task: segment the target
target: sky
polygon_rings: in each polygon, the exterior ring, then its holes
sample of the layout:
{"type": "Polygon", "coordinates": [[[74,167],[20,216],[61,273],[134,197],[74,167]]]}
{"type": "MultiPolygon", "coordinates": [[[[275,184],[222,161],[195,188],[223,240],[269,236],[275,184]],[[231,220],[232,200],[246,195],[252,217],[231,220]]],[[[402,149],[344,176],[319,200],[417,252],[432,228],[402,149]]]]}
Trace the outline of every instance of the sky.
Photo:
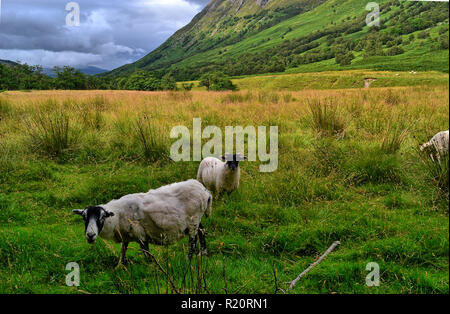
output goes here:
{"type": "MultiPolygon", "coordinates": [[[[73,9],[66,11],[66,5],[73,1],[65,0],[0,0],[1,5],[0,14],[0,59],[18,61],[32,65],[41,65],[45,68],[68,65],[77,68],[83,68],[89,66],[95,66],[109,70],[138,60],[160,45],[175,32],[190,22],[193,18],[210,0],[76,0],[80,9],[80,26],[66,25],[67,16],[72,17],[73,9]]],[[[68,24],[73,24],[77,20],[70,18],[68,24]]]]}

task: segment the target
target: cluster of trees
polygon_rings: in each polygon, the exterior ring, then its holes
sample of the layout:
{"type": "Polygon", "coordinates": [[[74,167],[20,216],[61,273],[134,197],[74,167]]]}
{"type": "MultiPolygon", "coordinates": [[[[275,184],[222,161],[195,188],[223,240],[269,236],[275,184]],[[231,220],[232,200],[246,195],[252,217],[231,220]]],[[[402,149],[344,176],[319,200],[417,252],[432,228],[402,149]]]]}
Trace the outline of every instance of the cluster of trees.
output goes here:
{"type": "Polygon", "coordinates": [[[0,64],[0,90],[38,90],[61,89],[65,90],[106,89],[110,88],[109,79],[95,76],[86,75],[79,71],[67,66],[62,68],[58,67],[54,68],[55,77],[51,77],[45,74],[41,66],[32,66],[25,64],[16,64],[12,65],[8,64],[0,64]]]}
{"type": "Polygon", "coordinates": [[[51,78],[44,74],[42,67],[37,66],[19,65],[12,65],[0,64],[0,90],[35,89],[48,89],[51,85],[51,78]]]}
{"type": "Polygon", "coordinates": [[[207,73],[202,76],[199,85],[201,87],[206,87],[208,91],[212,91],[233,90],[231,91],[237,90],[237,87],[233,84],[231,80],[227,75],[222,72],[210,72],[212,73],[207,73]]]}
{"type": "Polygon", "coordinates": [[[127,77],[122,77],[115,79],[111,82],[111,89],[128,90],[152,91],[163,90],[177,90],[177,85],[176,81],[171,74],[167,74],[159,78],[155,74],[142,70],[136,70],[134,73],[127,77]]]}
{"type": "Polygon", "coordinates": [[[41,66],[30,66],[26,64],[0,64],[0,90],[49,90],[53,89],[64,90],[101,90],[112,89],[153,91],[160,90],[173,90],[177,89],[177,84],[172,75],[168,74],[158,77],[153,74],[146,71],[138,70],[129,76],[125,77],[114,78],[106,76],[95,76],[87,75],[78,70],[68,66],[62,67],[56,67],[53,69],[54,77],[45,74],[41,66]]]}
{"type": "MultiPolygon", "coordinates": [[[[67,66],[62,68],[58,67],[54,67],[55,77],[51,77],[45,74],[41,66],[30,66],[26,64],[0,64],[0,90],[49,90],[53,89],[66,90],[95,90],[104,89],[152,91],[165,90],[178,90],[177,83],[173,76],[169,73],[159,77],[155,74],[142,70],[138,70],[128,76],[116,78],[105,76],[96,76],[86,75],[78,70],[67,66]]],[[[230,78],[222,72],[211,72],[203,75],[199,86],[204,86],[209,90],[237,90],[230,78]]],[[[185,90],[190,90],[194,87],[194,83],[184,83],[181,88],[185,90]]]]}
{"type": "Polygon", "coordinates": [[[448,19],[448,4],[443,4],[437,5],[434,3],[421,3],[419,4],[412,2],[401,4],[402,10],[398,10],[391,13],[390,22],[392,26],[391,33],[399,35],[403,35],[413,33],[413,32],[426,29],[448,19]]]}

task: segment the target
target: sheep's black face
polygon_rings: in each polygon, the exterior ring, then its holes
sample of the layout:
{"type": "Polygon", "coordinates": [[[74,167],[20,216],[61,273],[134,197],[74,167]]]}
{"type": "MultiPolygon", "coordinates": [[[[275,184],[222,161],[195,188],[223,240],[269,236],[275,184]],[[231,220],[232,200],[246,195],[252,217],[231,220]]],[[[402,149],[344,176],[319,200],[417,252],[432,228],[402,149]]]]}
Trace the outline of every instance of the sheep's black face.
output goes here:
{"type": "Polygon", "coordinates": [[[226,160],[226,167],[232,171],[236,171],[239,167],[239,163],[247,159],[246,157],[240,154],[236,154],[232,155],[230,154],[228,154],[222,157],[222,158],[225,162],[226,160]]]}
{"type": "Polygon", "coordinates": [[[83,217],[85,224],[85,233],[88,243],[94,244],[98,236],[102,231],[104,227],[105,221],[108,218],[114,216],[114,213],[108,212],[104,208],[97,206],[90,206],[83,210],[74,210],[73,213],[80,215],[83,217]]]}

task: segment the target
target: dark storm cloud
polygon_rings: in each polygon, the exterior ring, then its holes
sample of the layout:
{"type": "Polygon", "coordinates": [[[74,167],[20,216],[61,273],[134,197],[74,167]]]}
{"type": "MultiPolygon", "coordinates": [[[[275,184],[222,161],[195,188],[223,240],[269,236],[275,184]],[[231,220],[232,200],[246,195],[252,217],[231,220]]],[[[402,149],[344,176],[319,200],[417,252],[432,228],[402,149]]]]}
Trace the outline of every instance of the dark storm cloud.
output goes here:
{"type": "Polygon", "coordinates": [[[2,9],[1,13],[0,34],[0,59],[17,60],[31,64],[40,64],[47,68],[56,65],[69,65],[77,67],[93,65],[109,69],[137,60],[158,46],[178,29],[185,25],[207,4],[209,0],[132,0],[128,1],[110,0],[76,0],[80,7],[80,27],[71,27],[66,25],[66,17],[69,12],[64,9],[69,1],[63,0],[0,0],[2,9]]]}

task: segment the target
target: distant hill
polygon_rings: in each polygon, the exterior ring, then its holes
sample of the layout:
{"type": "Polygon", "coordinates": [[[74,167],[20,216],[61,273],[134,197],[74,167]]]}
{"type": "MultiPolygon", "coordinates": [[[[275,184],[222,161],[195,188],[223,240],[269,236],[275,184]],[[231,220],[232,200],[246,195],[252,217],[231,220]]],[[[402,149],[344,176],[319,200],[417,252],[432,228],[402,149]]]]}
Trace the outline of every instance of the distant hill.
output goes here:
{"type": "MultiPolygon", "coordinates": [[[[95,75],[107,72],[109,71],[107,70],[93,66],[87,66],[89,67],[81,68],[77,68],[83,73],[89,75],[95,75]]],[[[55,76],[53,69],[45,68],[44,67],[43,72],[47,75],[53,77],[55,76]]]]}
{"type": "MultiPolygon", "coordinates": [[[[88,66],[84,68],[77,68],[83,73],[89,75],[95,75],[103,73],[108,72],[108,70],[93,66],[88,66]]],[[[19,65],[19,63],[8,60],[4,60],[0,59],[0,64],[6,65],[15,66],[19,65]]],[[[47,68],[43,68],[43,73],[49,76],[54,77],[55,75],[53,71],[53,69],[47,68]]]]}
{"type": "Polygon", "coordinates": [[[17,63],[12,61],[6,60],[4,60],[0,59],[0,64],[6,65],[10,65],[15,66],[19,64],[17,63]]]}
{"type": "Polygon", "coordinates": [[[432,70],[448,72],[448,35],[449,7],[448,2],[426,2],[387,0],[379,0],[381,19],[381,27],[367,27],[366,16],[370,13],[366,9],[367,1],[363,0],[212,0],[189,24],[178,31],[159,47],[135,63],[125,65],[107,74],[111,76],[127,75],[139,69],[162,74],[170,72],[179,80],[197,79],[202,73],[219,70],[233,76],[290,71],[317,71],[360,68],[380,70],[432,70]]]}

